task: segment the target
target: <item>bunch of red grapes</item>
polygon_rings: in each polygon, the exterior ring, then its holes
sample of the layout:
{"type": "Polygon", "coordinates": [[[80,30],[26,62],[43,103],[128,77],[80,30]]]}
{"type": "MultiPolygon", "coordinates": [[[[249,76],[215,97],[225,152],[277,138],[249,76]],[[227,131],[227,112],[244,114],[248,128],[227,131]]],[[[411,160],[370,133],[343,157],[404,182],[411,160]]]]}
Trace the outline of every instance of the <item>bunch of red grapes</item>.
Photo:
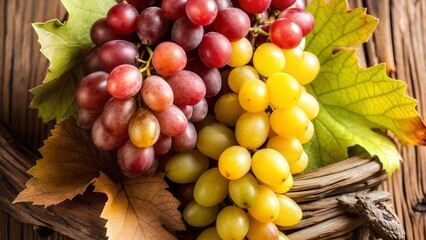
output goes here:
{"type": "Polygon", "coordinates": [[[154,173],[158,166],[158,157],[171,152],[186,152],[195,148],[197,140],[197,132],[193,122],[203,121],[209,111],[209,102],[214,102],[223,85],[221,70],[229,68],[228,64],[233,56],[231,44],[243,38],[249,39],[254,47],[264,42],[270,41],[283,49],[291,49],[299,45],[303,38],[312,30],[314,23],[313,16],[303,9],[303,5],[294,0],[170,0],[129,0],[113,5],[106,17],[96,21],[91,28],[90,36],[96,48],[88,54],[84,62],[85,77],[81,80],[76,93],[76,99],[80,108],[76,118],[79,125],[84,128],[91,129],[92,140],[98,147],[104,150],[118,149],[117,154],[118,163],[123,173],[129,176],[154,173]],[[268,33],[269,37],[259,34],[264,32],[268,33]]]}

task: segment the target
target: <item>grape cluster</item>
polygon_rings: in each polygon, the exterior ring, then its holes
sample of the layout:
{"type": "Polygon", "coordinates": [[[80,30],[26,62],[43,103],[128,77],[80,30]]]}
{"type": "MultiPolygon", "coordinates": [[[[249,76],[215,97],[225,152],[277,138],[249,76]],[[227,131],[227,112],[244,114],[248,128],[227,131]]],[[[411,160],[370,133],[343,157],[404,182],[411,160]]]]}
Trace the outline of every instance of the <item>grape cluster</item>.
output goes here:
{"type": "Polygon", "coordinates": [[[315,55],[304,50],[304,37],[312,31],[314,24],[313,16],[306,11],[300,1],[292,0],[128,0],[112,6],[106,17],[94,22],[90,32],[91,39],[97,47],[85,56],[84,69],[85,75],[77,88],[76,99],[80,108],[76,118],[80,126],[91,130],[93,142],[103,150],[117,149],[117,161],[124,175],[131,176],[153,173],[159,169],[165,172],[168,179],[178,185],[176,193],[183,206],[183,217],[187,224],[202,230],[197,239],[288,239],[278,228],[294,225],[301,220],[302,213],[297,204],[284,194],[293,186],[293,175],[301,172],[308,166],[308,157],[301,146],[312,138],[314,131],[312,121],[319,113],[319,105],[315,98],[306,91],[304,86],[314,80],[319,71],[319,61],[315,55]]]}

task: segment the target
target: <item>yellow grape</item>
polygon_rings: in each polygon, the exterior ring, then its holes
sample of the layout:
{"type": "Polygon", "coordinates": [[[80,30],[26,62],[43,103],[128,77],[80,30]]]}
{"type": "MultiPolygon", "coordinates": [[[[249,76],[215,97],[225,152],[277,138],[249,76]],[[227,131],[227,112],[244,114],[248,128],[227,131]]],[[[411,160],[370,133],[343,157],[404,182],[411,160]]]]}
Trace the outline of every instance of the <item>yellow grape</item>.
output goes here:
{"type": "Polygon", "coordinates": [[[276,193],[285,193],[289,191],[293,185],[293,178],[292,174],[289,174],[288,178],[281,184],[277,186],[267,186],[271,188],[271,190],[275,192],[276,193]]]}
{"type": "Polygon", "coordinates": [[[216,228],[217,227],[211,227],[206,229],[195,239],[198,240],[222,240],[218,234],[216,228]]]}
{"type": "Polygon", "coordinates": [[[253,203],[256,199],[258,195],[258,184],[255,178],[251,173],[247,173],[247,174],[240,178],[235,180],[231,180],[229,183],[229,193],[230,197],[235,204],[241,208],[247,208],[251,207],[253,203]]]}
{"type": "Polygon", "coordinates": [[[248,217],[244,211],[240,208],[236,206],[227,206],[220,211],[217,217],[216,222],[216,229],[220,237],[224,240],[242,240],[246,235],[249,229],[249,222],[248,217]]]}
{"type": "Polygon", "coordinates": [[[290,138],[296,138],[304,134],[307,129],[309,125],[309,119],[306,114],[303,110],[296,106],[291,106],[282,110],[278,108],[274,110],[270,117],[270,123],[273,130],[279,135],[283,137],[290,138]]]}
{"type": "Polygon", "coordinates": [[[310,120],[312,120],[318,115],[319,111],[319,104],[315,97],[314,97],[310,94],[306,92],[303,92],[298,102],[297,102],[296,106],[300,107],[307,115],[310,120]]]}
{"type": "Polygon", "coordinates": [[[201,205],[206,207],[210,207],[214,206],[218,204],[224,200],[228,194],[228,186],[229,180],[221,175],[218,168],[211,168],[206,171],[200,176],[196,182],[194,189],[194,198],[197,203],[201,205]]]}
{"type": "Polygon", "coordinates": [[[278,199],[275,193],[268,187],[263,185],[259,185],[258,192],[258,196],[255,200],[253,204],[248,210],[251,216],[258,221],[266,223],[272,221],[273,221],[277,218],[280,211],[280,207],[278,199]]]}
{"type": "Polygon", "coordinates": [[[252,80],[259,80],[259,75],[255,68],[249,65],[244,65],[246,66],[237,67],[231,70],[228,77],[228,84],[232,91],[236,93],[238,93],[240,89],[244,82],[252,80]]]}
{"type": "Polygon", "coordinates": [[[250,240],[279,240],[279,231],[276,225],[272,221],[266,223],[260,222],[255,219],[251,216],[249,214],[249,230],[246,237],[250,240]]]}
{"type": "Polygon", "coordinates": [[[279,240],[290,240],[283,232],[279,231],[279,240]]]}
{"type": "Polygon", "coordinates": [[[229,128],[223,124],[219,123],[214,123],[205,127],[199,131],[196,145],[198,150],[207,156],[213,159],[218,160],[223,151],[230,146],[238,144],[235,138],[234,132],[229,128]]]}
{"type": "Polygon", "coordinates": [[[320,68],[320,64],[318,59],[313,53],[305,51],[304,54],[303,60],[300,65],[296,68],[291,68],[285,69],[285,72],[291,75],[298,80],[301,85],[305,85],[311,82],[315,79],[319,72],[320,68]]]}
{"type": "Polygon", "coordinates": [[[267,147],[270,148],[274,149],[281,153],[284,156],[288,163],[297,161],[301,156],[303,151],[303,147],[301,142],[296,138],[286,138],[278,135],[269,139],[268,144],[267,142],[267,147]]]}
{"type": "Polygon", "coordinates": [[[286,70],[296,68],[302,63],[304,53],[303,48],[299,47],[296,47],[296,48],[285,50],[283,50],[285,56],[286,62],[285,66],[283,70],[285,72],[289,72],[286,70]]]}
{"type": "Polygon", "coordinates": [[[263,145],[267,138],[269,130],[269,118],[268,114],[264,112],[258,113],[253,113],[247,112],[242,114],[238,120],[235,127],[235,135],[237,140],[240,145],[248,149],[254,149],[258,148],[263,145]]]}
{"type": "Polygon", "coordinates": [[[277,186],[283,183],[288,177],[290,173],[289,165],[284,157],[277,151],[273,149],[269,148],[264,148],[256,151],[252,157],[252,170],[257,179],[268,185],[277,186]]]}
{"type": "Polygon", "coordinates": [[[228,65],[232,67],[239,67],[245,65],[251,61],[253,54],[253,48],[250,42],[247,38],[240,38],[242,39],[232,42],[231,41],[232,54],[229,62],[228,65]]]}
{"type": "Polygon", "coordinates": [[[205,207],[199,204],[195,201],[190,202],[185,208],[183,212],[183,217],[188,224],[195,227],[203,227],[208,225],[214,222],[219,212],[219,208],[216,204],[216,206],[209,207],[205,207]]]}
{"type": "Polygon", "coordinates": [[[231,180],[238,179],[242,177],[250,170],[251,164],[251,156],[249,151],[245,148],[237,145],[238,146],[232,146],[227,148],[220,156],[218,162],[218,168],[221,174],[225,177],[231,180]]]}
{"type": "Polygon", "coordinates": [[[263,81],[259,80],[254,80],[252,81],[247,81],[242,85],[238,94],[240,104],[243,109],[249,112],[257,113],[262,112],[268,107],[269,101],[269,94],[266,85],[263,81]]]}
{"type": "Polygon", "coordinates": [[[136,146],[140,148],[146,148],[154,145],[158,139],[160,134],[160,126],[158,121],[154,114],[149,111],[145,109],[141,108],[135,113],[129,123],[128,130],[129,137],[132,143],[136,146]]]}
{"type": "Polygon", "coordinates": [[[311,120],[309,123],[309,125],[307,129],[304,134],[298,137],[299,141],[303,144],[304,144],[310,141],[314,134],[314,126],[311,120]]]}
{"type": "Polygon", "coordinates": [[[302,92],[300,85],[296,79],[287,73],[280,72],[272,74],[267,80],[266,84],[269,95],[271,105],[275,108],[285,108],[294,105],[298,103],[301,96],[302,92]]]}
{"type": "Polygon", "coordinates": [[[224,124],[228,126],[235,126],[236,123],[238,119],[245,111],[241,106],[238,99],[238,95],[235,93],[226,93],[218,98],[215,104],[214,109],[215,114],[217,121],[224,124]]]}
{"type": "Polygon", "coordinates": [[[279,213],[278,217],[273,221],[276,225],[285,227],[292,226],[298,223],[302,218],[302,211],[296,202],[290,198],[285,195],[281,194],[276,194],[277,198],[279,202],[279,213]]]}
{"type": "Polygon", "coordinates": [[[198,179],[201,174],[207,170],[209,166],[209,162],[208,158],[197,150],[192,150],[190,151],[176,154],[166,162],[165,171],[167,177],[171,180],[176,183],[189,183],[194,182],[198,179]]]}
{"type": "Polygon", "coordinates": [[[274,73],[282,71],[286,63],[284,54],[281,48],[276,45],[272,43],[264,43],[258,47],[255,51],[253,57],[253,64],[256,70],[263,76],[268,77],[274,73]]]}
{"type": "Polygon", "coordinates": [[[309,159],[307,154],[305,153],[307,152],[303,152],[299,160],[298,160],[293,163],[289,164],[291,174],[295,174],[300,173],[304,171],[308,165],[309,159]]]}

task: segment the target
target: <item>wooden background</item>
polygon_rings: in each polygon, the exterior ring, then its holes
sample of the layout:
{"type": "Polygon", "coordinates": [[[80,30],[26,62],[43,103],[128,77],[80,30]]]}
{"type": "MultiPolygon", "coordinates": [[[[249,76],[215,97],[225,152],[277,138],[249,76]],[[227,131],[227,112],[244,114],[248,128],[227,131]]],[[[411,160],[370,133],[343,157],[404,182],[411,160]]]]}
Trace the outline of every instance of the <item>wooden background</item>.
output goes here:
{"type": "MultiPolygon", "coordinates": [[[[12,1],[0,0],[0,131],[4,137],[3,142],[16,146],[23,145],[29,148],[34,152],[23,152],[24,155],[33,155],[48,135],[52,124],[42,124],[35,110],[27,109],[32,97],[27,90],[37,85],[43,80],[48,64],[47,60],[39,53],[39,47],[35,33],[29,23],[45,21],[54,18],[63,18],[65,11],[58,0],[18,0],[12,1]]],[[[368,66],[382,62],[388,63],[389,76],[405,81],[408,86],[407,93],[419,100],[418,111],[426,117],[426,38],[424,34],[426,30],[426,0],[349,0],[351,7],[363,6],[368,8],[368,13],[378,17],[380,21],[378,28],[369,43],[359,47],[360,64],[368,66]]],[[[426,233],[426,147],[398,146],[404,159],[401,170],[396,173],[381,187],[392,193],[394,207],[407,233],[407,239],[419,240],[425,239],[426,233]]],[[[34,229],[34,225],[20,223],[21,221],[30,222],[34,224],[41,223],[43,209],[39,208],[32,210],[29,205],[27,210],[41,212],[40,219],[30,218],[24,214],[17,214],[15,207],[9,203],[16,195],[14,183],[10,179],[14,176],[8,176],[0,174],[0,239],[4,240],[27,239],[41,239],[34,229]]],[[[3,163],[3,156],[11,153],[6,149],[0,148],[0,168],[11,168],[3,163]]],[[[69,239],[61,234],[55,233],[47,239],[69,239]]],[[[61,221],[59,211],[56,218],[61,221]]]]}

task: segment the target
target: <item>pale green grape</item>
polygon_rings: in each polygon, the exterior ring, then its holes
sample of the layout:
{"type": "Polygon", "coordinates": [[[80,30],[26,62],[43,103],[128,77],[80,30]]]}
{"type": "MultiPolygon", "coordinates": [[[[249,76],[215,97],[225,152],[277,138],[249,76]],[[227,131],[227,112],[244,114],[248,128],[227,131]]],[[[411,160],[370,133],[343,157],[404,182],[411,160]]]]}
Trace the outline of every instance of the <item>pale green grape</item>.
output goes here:
{"type": "Polygon", "coordinates": [[[206,207],[210,207],[214,206],[218,204],[224,200],[228,194],[228,186],[229,180],[221,175],[218,168],[211,168],[204,172],[198,179],[195,185],[194,190],[194,197],[195,201],[201,205],[206,207]]]}
{"type": "Polygon", "coordinates": [[[251,216],[258,221],[266,223],[272,221],[273,221],[277,218],[280,211],[280,207],[278,199],[275,193],[268,187],[263,185],[259,185],[258,192],[258,196],[251,207],[247,209],[251,216]]]}
{"type": "Polygon", "coordinates": [[[212,227],[205,229],[197,238],[196,240],[222,240],[218,234],[216,228],[216,227],[212,227]]]}
{"type": "Polygon", "coordinates": [[[293,185],[293,178],[292,174],[289,174],[286,180],[281,184],[277,186],[268,186],[273,192],[278,193],[285,193],[289,191],[293,185]]]}
{"type": "Polygon", "coordinates": [[[268,144],[267,142],[267,147],[270,148],[274,149],[281,153],[284,156],[288,163],[297,161],[301,156],[303,151],[303,146],[301,142],[296,138],[286,138],[278,135],[269,139],[268,144]]]}
{"type": "Polygon", "coordinates": [[[228,76],[228,84],[232,91],[236,93],[238,93],[241,87],[246,81],[255,80],[259,80],[259,75],[255,68],[249,65],[244,65],[246,66],[237,67],[231,70],[228,76]]]}
{"type": "Polygon", "coordinates": [[[310,141],[314,134],[314,126],[311,120],[309,123],[309,125],[304,134],[298,137],[299,141],[303,144],[304,144],[310,141]]]}
{"type": "Polygon", "coordinates": [[[269,118],[268,114],[264,112],[258,113],[253,113],[247,112],[242,114],[238,120],[236,124],[235,131],[235,135],[237,140],[240,145],[248,149],[254,149],[258,148],[263,145],[267,138],[269,130],[269,118]]]}
{"type": "Polygon", "coordinates": [[[218,160],[223,151],[227,148],[233,145],[238,145],[233,131],[229,128],[223,124],[219,123],[215,123],[207,126],[200,130],[198,134],[197,141],[196,145],[198,150],[207,156],[213,159],[218,160]]]}
{"type": "Polygon", "coordinates": [[[258,221],[251,216],[249,214],[249,230],[247,234],[247,238],[250,240],[278,240],[279,238],[279,231],[276,225],[272,222],[263,223],[258,221]]]}
{"type": "Polygon", "coordinates": [[[220,156],[218,162],[218,168],[221,174],[228,179],[233,180],[243,177],[250,169],[251,163],[251,156],[249,151],[245,148],[237,145],[238,146],[232,146],[227,148],[220,156]]]}
{"type": "Polygon", "coordinates": [[[175,155],[167,161],[165,168],[165,172],[167,177],[174,182],[179,183],[188,183],[195,182],[201,174],[207,170],[209,166],[209,162],[208,158],[197,150],[192,150],[184,153],[179,153],[175,155]]]}
{"type": "Polygon", "coordinates": [[[259,80],[253,80],[251,81],[247,81],[242,85],[238,94],[239,102],[242,108],[246,111],[256,113],[260,112],[264,112],[268,106],[269,102],[269,95],[268,90],[266,85],[263,81],[259,80]]]}
{"type": "Polygon", "coordinates": [[[242,240],[246,235],[249,229],[249,222],[247,214],[240,208],[236,206],[227,206],[220,211],[217,217],[216,222],[216,229],[220,237],[224,240],[242,240]]]}
{"type": "Polygon", "coordinates": [[[190,225],[196,227],[203,227],[208,225],[214,222],[219,212],[219,208],[216,204],[216,206],[209,207],[205,207],[199,204],[195,201],[190,202],[185,208],[183,212],[183,217],[186,222],[190,225]]]}
{"type": "Polygon", "coordinates": [[[298,107],[294,106],[289,107],[284,109],[275,109],[270,117],[270,123],[273,130],[279,135],[283,137],[290,138],[296,138],[304,134],[307,129],[309,125],[309,119],[304,111],[298,107]]]}
{"type": "Polygon", "coordinates": [[[279,212],[278,217],[273,221],[276,225],[285,227],[292,226],[298,223],[302,218],[302,211],[295,201],[288,197],[282,194],[276,194],[277,198],[279,202],[279,212]]]}
{"type": "Polygon", "coordinates": [[[306,92],[303,92],[298,102],[297,102],[296,106],[300,107],[306,114],[310,120],[312,120],[318,115],[319,111],[319,104],[317,100],[310,94],[306,92]]]}
{"type": "Polygon", "coordinates": [[[319,72],[320,68],[320,64],[318,59],[313,53],[305,51],[304,53],[303,60],[299,66],[295,68],[291,68],[285,69],[285,72],[291,75],[298,80],[298,81],[301,85],[305,85],[311,82],[315,79],[319,72]]]}
{"type": "Polygon", "coordinates": [[[307,154],[305,153],[307,152],[303,152],[299,160],[298,160],[293,163],[289,164],[291,174],[295,174],[300,173],[304,171],[308,165],[309,159],[307,154]]]}
{"type": "Polygon", "coordinates": [[[286,62],[285,60],[285,56],[281,48],[276,45],[272,43],[264,43],[257,48],[254,53],[253,58],[253,64],[256,70],[263,76],[268,77],[274,73],[279,72],[283,70],[286,62]]]}
{"type": "Polygon", "coordinates": [[[229,183],[229,193],[230,197],[235,204],[241,208],[248,208],[252,206],[258,195],[258,184],[255,178],[251,173],[247,173],[247,174],[240,178],[235,180],[231,180],[229,183]]]}
{"type": "Polygon", "coordinates": [[[238,119],[245,111],[241,106],[238,99],[238,95],[235,93],[226,93],[218,98],[215,104],[214,109],[215,114],[217,121],[224,124],[228,126],[235,126],[236,123],[238,119]]]}
{"type": "Polygon", "coordinates": [[[252,170],[257,179],[268,185],[277,186],[283,183],[288,177],[290,173],[289,165],[284,157],[277,151],[273,149],[269,148],[264,148],[256,151],[252,157],[252,170]]]}
{"type": "Polygon", "coordinates": [[[272,74],[267,80],[266,84],[269,95],[271,105],[275,108],[285,108],[294,105],[298,103],[301,96],[302,92],[300,85],[296,79],[287,73],[280,72],[272,74]]]}
{"type": "Polygon", "coordinates": [[[253,48],[250,42],[247,38],[240,38],[242,39],[232,42],[231,41],[232,54],[229,62],[228,65],[232,67],[239,67],[245,65],[251,61],[253,54],[253,48]]]}

